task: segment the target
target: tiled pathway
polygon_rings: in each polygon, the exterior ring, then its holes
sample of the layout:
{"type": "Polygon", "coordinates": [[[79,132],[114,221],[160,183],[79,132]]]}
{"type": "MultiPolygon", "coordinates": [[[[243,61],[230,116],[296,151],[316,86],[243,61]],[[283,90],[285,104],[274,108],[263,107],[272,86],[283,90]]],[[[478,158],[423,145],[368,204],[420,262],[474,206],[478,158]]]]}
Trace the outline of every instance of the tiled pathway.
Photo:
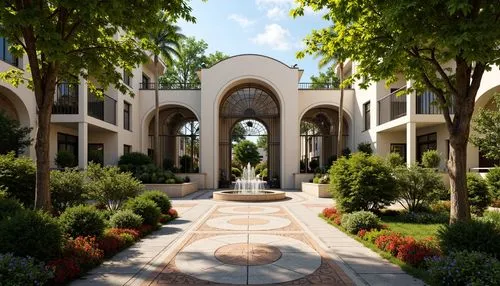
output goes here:
{"type": "Polygon", "coordinates": [[[218,284],[333,285],[422,285],[423,283],[404,273],[400,268],[389,263],[376,254],[348,236],[322,221],[317,215],[324,207],[331,205],[331,199],[316,199],[302,193],[292,192],[287,194],[290,199],[284,202],[250,204],[246,203],[218,202],[209,199],[210,193],[194,195],[197,199],[174,200],[174,206],[179,212],[181,217],[130,248],[117,255],[94,270],[86,277],[73,283],[72,285],[184,285],[218,284]]]}

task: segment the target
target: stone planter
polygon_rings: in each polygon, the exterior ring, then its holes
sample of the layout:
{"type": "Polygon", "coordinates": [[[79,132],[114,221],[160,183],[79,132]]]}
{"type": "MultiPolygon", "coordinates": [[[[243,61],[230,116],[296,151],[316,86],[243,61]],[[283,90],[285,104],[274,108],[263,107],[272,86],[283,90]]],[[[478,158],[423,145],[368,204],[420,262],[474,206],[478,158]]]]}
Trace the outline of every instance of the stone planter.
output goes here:
{"type": "Polygon", "coordinates": [[[294,184],[294,189],[301,189],[301,184],[304,182],[310,182],[314,178],[314,174],[312,173],[295,173],[293,174],[294,184]]]}
{"type": "Polygon", "coordinates": [[[173,184],[144,184],[146,190],[158,190],[163,192],[169,196],[171,198],[180,198],[195,192],[199,189],[196,182],[189,182],[191,183],[173,184]]]}
{"type": "Polygon", "coordinates": [[[324,198],[332,198],[332,196],[328,190],[329,190],[329,184],[320,184],[312,183],[302,182],[302,191],[311,195],[315,197],[324,198]]]}
{"type": "Polygon", "coordinates": [[[183,178],[187,176],[190,178],[190,182],[194,183],[198,183],[197,184],[198,189],[206,189],[206,178],[207,174],[205,173],[175,173],[176,176],[183,178]]]}

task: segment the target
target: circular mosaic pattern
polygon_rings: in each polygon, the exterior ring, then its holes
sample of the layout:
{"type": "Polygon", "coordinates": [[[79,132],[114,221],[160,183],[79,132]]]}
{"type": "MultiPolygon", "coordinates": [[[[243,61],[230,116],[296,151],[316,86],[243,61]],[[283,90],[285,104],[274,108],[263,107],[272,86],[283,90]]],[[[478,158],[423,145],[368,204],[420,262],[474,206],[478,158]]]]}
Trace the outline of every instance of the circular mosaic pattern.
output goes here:
{"type": "Polygon", "coordinates": [[[211,227],[219,229],[230,230],[237,230],[241,231],[246,230],[269,230],[282,228],[287,226],[291,224],[290,220],[286,218],[269,216],[261,215],[235,215],[233,216],[223,216],[214,218],[207,221],[206,224],[211,227]]]}
{"type": "Polygon", "coordinates": [[[221,247],[215,251],[214,256],[221,262],[226,264],[237,265],[245,265],[252,266],[268,264],[272,263],[276,261],[280,258],[282,254],[278,248],[271,246],[263,244],[258,244],[236,243],[237,244],[232,244],[221,247]]]}
{"type": "Polygon", "coordinates": [[[199,279],[218,283],[233,284],[269,284],[285,282],[299,279],[316,271],[321,266],[321,257],[312,247],[301,241],[284,236],[261,234],[237,234],[235,235],[220,235],[198,240],[187,246],[178,253],[175,259],[175,264],[178,270],[199,279]]]}
{"type": "Polygon", "coordinates": [[[239,206],[237,207],[227,207],[219,208],[218,211],[222,213],[233,214],[251,214],[255,213],[262,214],[268,214],[275,213],[280,211],[280,209],[276,207],[256,206],[239,206]]]}

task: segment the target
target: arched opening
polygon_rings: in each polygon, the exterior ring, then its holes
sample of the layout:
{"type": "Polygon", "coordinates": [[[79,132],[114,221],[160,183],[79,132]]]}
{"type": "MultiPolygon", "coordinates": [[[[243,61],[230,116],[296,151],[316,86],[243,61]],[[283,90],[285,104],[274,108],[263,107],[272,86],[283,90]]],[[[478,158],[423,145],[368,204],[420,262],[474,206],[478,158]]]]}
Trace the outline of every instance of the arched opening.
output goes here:
{"type": "MultiPolygon", "coordinates": [[[[200,128],[198,120],[195,114],[190,110],[184,107],[171,105],[163,107],[160,111],[160,130],[159,134],[160,140],[160,146],[159,150],[162,160],[161,164],[164,169],[184,173],[195,173],[199,172],[200,128]]],[[[154,117],[149,124],[149,142],[148,155],[153,156],[155,151],[154,148],[154,117]]]]}
{"type": "MultiPolygon", "coordinates": [[[[302,117],[300,123],[300,173],[313,173],[326,171],[337,158],[341,154],[337,154],[338,136],[338,109],[330,106],[321,106],[310,109],[302,117]]],[[[347,147],[349,126],[344,116],[342,140],[342,148],[344,151],[347,147]]]]}
{"type": "Polygon", "coordinates": [[[225,188],[230,187],[232,181],[237,175],[232,176],[232,167],[241,168],[247,162],[236,162],[234,151],[239,140],[247,140],[256,145],[260,144],[259,152],[262,157],[259,161],[261,164],[258,170],[263,169],[267,169],[267,174],[262,174],[262,176],[267,175],[269,187],[280,188],[280,182],[279,176],[280,172],[280,113],[279,104],[277,99],[273,92],[262,86],[255,84],[248,84],[238,86],[230,90],[226,93],[221,102],[219,112],[219,180],[218,184],[219,188],[225,188]]]}

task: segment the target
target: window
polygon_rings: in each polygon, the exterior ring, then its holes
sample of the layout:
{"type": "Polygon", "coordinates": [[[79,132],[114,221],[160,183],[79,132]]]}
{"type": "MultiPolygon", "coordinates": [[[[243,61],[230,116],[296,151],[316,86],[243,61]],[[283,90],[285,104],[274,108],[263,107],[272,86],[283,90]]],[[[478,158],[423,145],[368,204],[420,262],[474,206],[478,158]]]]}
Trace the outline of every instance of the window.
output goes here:
{"type": "Polygon", "coordinates": [[[363,105],[364,115],[364,130],[366,130],[370,129],[370,102],[368,102],[363,105]]]}
{"type": "Polygon", "coordinates": [[[131,130],[130,127],[130,114],[131,104],[127,102],[124,101],[124,109],[123,113],[124,119],[123,117],[124,122],[123,124],[123,128],[127,130],[131,130]]]}
{"type": "Polygon", "coordinates": [[[123,145],[123,154],[127,154],[131,153],[132,147],[131,145],[125,145],[127,144],[123,145]]]}
{"type": "Polygon", "coordinates": [[[390,152],[393,153],[398,153],[405,162],[406,160],[406,145],[405,143],[401,143],[393,144],[391,142],[390,148],[390,152]]]}
{"type": "Polygon", "coordinates": [[[57,133],[57,151],[67,151],[74,154],[74,155],[77,161],[78,159],[78,137],[76,136],[71,135],[62,133],[57,133]]]}
{"type": "Polygon", "coordinates": [[[142,89],[149,89],[150,78],[145,74],[143,72],[142,77],[142,89]]]}
{"type": "Polygon", "coordinates": [[[88,162],[93,162],[102,165],[104,164],[104,144],[100,143],[91,143],[93,144],[88,144],[88,162]]]}
{"type": "Polygon", "coordinates": [[[430,150],[436,150],[437,148],[437,133],[432,133],[423,135],[417,137],[417,158],[420,163],[424,152],[430,150]]]}
{"type": "Polygon", "coordinates": [[[9,45],[6,39],[2,37],[0,37],[0,60],[4,61],[8,63],[17,67],[19,63],[17,58],[12,55],[8,49],[9,45]]]}
{"type": "Polygon", "coordinates": [[[133,78],[132,74],[124,69],[123,72],[123,81],[126,85],[131,86],[132,86],[132,76],[133,78]]]}

